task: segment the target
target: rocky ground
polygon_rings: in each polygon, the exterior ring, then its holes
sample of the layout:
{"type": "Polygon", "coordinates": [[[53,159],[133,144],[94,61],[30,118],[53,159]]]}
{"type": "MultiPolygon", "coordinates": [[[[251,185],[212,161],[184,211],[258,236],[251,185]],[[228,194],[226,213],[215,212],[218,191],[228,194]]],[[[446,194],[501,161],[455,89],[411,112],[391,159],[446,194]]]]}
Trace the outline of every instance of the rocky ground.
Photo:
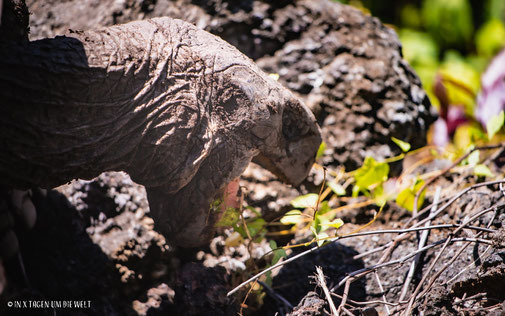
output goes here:
{"type": "MultiPolygon", "coordinates": [[[[279,226],[268,226],[268,235],[253,245],[230,242],[231,230],[223,228],[209,246],[197,249],[174,249],[154,230],[144,189],[122,173],[106,173],[91,181],[79,180],[53,190],[31,189],[31,198],[37,210],[37,220],[33,229],[28,230],[18,224],[11,227],[18,237],[20,254],[4,262],[8,285],[0,299],[0,315],[26,314],[26,309],[9,309],[6,302],[18,300],[90,300],[92,305],[86,309],[48,309],[30,310],[36,315],[235,315],[327,315],[331,310],[321,285],[314,278],[316,265],[322,267],[328,288],[341,295],[345,288],[335,286],[349,274],[377,263],[384,255],[384,250],[366,255],[368,251],[391,242],[397,234],[381,234],[344,239],[321,248],[274,271],[271,286],[250,293],[244,305],[247,288],[230,297],[225,294],[271,261],[269,240],[274,239],[280,245],[310,241],[310,231],[301,229],[290,235],[276,236],[279,226]]],[[[399,149],[389,141],[393,135],[419,147],[424,145],[427,128],[434,118],[418,78],[401,57],[400,44],[393,31],[358,11],[329,1],[274,1],[138,1],[47,1],[29,0],[32,39],[61,34],[68,29],[86,29],[163,15],[182,18],[222,37],[252,58],[267,72],[279,75],[279,80],[302,97],[315,113],[322,128],[327,148],[320,163],[333,170],[343,165],[349,170],[358,167],[365,156],[370,154],[379,159],[399,154],[399,149]]],[[[505,271],[503,194],[495,184],[469,191],[454,202],[430,224],[460,224],[474,214],[491,207],[491,212],[478,217],[471,225],[491,228],[499,233],[478,235],[468,230],[454,238],[481,238],[490,241],[491,245],[480,243],[451,243],[440,253],[441,246],[430,249],[419,258],[420,265],[414,273],[410,293],[425,275],[431,276],[448,264],[432,288],[414,301],[412,313],[426,315],[505,315],[505,271]]],[[[323,173],[314,171],[299,189],[286,186],[265,170],[252,164],[241,177],[241,184],[245,189],[245,204],[256,208],[267,222],[274,222],[286,211],[292,198],[310,192],[317,192],[323,173]]],[[[395,311],[410,263],[406,262],[384,266],[350,284],[347,309],[356,315],[387,315],[385,305],[377,302],[386,299],[391,312],[395,311]],[[372,302],[369,306],[352,302],[372,302]]],[[[436,186],[442,187],[441,200],[446,201],[468,186],[483,181],[465,171],[456,171],[445,175],[429,186],[426,205],[432,202],[436,186]]],[[[410,225],[411,214],[390,203],[369,230],[394,229],[410,225]]],[[[349,208],[338,215],[346,222],[340,233],[351,232],[372,220],[377,207],[349,208]]],[[[403,258],[417,250],[419,237],[412,233],[394,249],[386,261],[403,258]]],[[[446,239],[453,230],[431,230],[429,243],[446,239]]],[[[8,188],[1,188],[0,213],[11,206],[8,188]]],[[[448,163],[435,162],[421,171],[439,170],[448,163]]],[[[300,247],[287,251],[290,257],[308,248],[300,247]]],[[[348,205],[356,201],[337,201],[335,206],[348,205]]],[[[401,171],[400,163],[390,176],[397,176],[401,171]]],[[[334,295],[337,308],[342,300],[334,295]]]]}
{"type": "MultiPolygon", "coordinates": [[[[176,313],[187,315],[236,315],[247,290],[231,297],[225,296],[228,290],[253,274],[254,268],[263,268],[268,261],[262,256],[271,249],[265,239],[249,248],[245,244],[226,246],[226,238],[231,232],[225,231],[218,235],[207,248],[195,249],[173,249],[166,245],[162,236],[153,231],[143,188],[135,184],[123,173],[106,173],[92,181],[77,181],[48,192],[33,191],[33,199],[38,215],[36,226],[31,230],[18,233],[22,259],[30,285],[25,284],[19,262],[16,257],[5,263],[9,287],[1,298],[3,311],[9,315],[17,310],[5,309],[6,301],[37,299],[51,300],[74,299],[92,301],[91,308],[83,310],[57,310],[57,315],[172,315],[176,313]]],[[[475,221],[473,225],[500,230],[495,234],[486,237],[494,243],[490,248],[485,244],[473,244],[466,248],[437,280],[436,286],[415,302],[414,313],[428,315],[500,315],[504,313],[505,256],[502,225],[505,220],[503,193],[494,186],[484,186],[461,197],[431,224],[461,223],[471,214],[492,207],[493,211],[475,221]]],[[[273,315],[277,312],[286,315],[324,315],[329,312],[328,302],[314,278],[316,265],[323,268],[328,288],[332,288],[348,274],[377,263],[383,252],[360,257],[368,251],[391,241],[394,235],[380,234],[352,238],[329,244],[312,253],[284,266],[274,274],[271,287],[274,294],[264,291],[250,294],[244,314],[251,315],[273,315]],[[279,297],[289,301],[288,306],[279,297]]],[[[351,301],[368,302],[382,300],[384,295],[372,273],[351,284],[349,293],[350,307],[356,315],[374,315],[366,312],[385,314],[382,304],[371,305],[367,310],[351,301]]],[[[376,270],[387,301],[397,302],[409,266],[407,262],[376,270]]],[[[391,204],[369,230],[391,229],[400,228],[410,218],[409,214],[391,204]]],[[[341,218],[346,222],[341,233],[352,231],[366,222],[373,216],[371,207],[367,209],[352,209],[342,213],[341,218]]],[[[450,197],[476,179],[456,174],[449,178],[440,180],[439,185],[446,185],[443,196],[450,197]]],[[[411,290],[428,270],[440,248],[433,248],[421,256],[421,265],[415,273],[411,290]]],[[[417,248],[417,239],[414,233],[394,250],[391,259],[395,260],[410,254],[417,248]]],[[[449,262],[462,247],[463,242],[448,246],[433,271],[436,272],[449,262]]],[[[301,230],[288,238],[292,244],[310,240],[310,231],[301,230]]],[[[433,242],[447,238],[447,231],[433,230],[428,241],[433,242]]],[[[301,246],[290,251],[290,257],[307,249],[301,246]]],[[[475,234],[465,232],[464,236],[474,238],[475,234]]],[[[287,238],[275,238],[280,244],[287,238]]],[[[43,310],[48,315],[52,315],[53,310],[43,310]]],[[[334,300],[338,307],[340,299],[335,296],[334,300]]],[[[343,292],[341,287],[334,291],[338,294],[343,292]]],[[[33,315],[42,315],[37,309],[33,315]]]]}

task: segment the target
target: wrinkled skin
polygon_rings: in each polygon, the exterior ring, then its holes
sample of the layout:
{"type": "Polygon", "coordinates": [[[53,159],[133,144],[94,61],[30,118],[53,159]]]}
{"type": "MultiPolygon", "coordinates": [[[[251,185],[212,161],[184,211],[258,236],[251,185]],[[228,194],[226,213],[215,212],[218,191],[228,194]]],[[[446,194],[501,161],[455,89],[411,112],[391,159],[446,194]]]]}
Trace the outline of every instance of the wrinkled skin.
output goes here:
{"type": "Polygon", "coordinates": [[[134,180],[146,187],[152,215],[158,228],[172,245],[197,246],[206,242],[212,237],[220,212],[209,212],[209,205],[214,199],[222,196],[226,185],[241,174],[251,160],[258,162],[286,182],[297,185],[304,179],[312,165],[321,138],[319,129],[311,112],[286,89],[263,73],[252,61],[224,41],[183,21],[166,18],[159,18],[106,28],[97,31],[75,32],[67,36],[25,43],[2,43],[0,49],[0,182],[18,188],[37,186],[48,188],[57,186],[76,178],[90,179],[107,170],[126,171],[134,180]]]}

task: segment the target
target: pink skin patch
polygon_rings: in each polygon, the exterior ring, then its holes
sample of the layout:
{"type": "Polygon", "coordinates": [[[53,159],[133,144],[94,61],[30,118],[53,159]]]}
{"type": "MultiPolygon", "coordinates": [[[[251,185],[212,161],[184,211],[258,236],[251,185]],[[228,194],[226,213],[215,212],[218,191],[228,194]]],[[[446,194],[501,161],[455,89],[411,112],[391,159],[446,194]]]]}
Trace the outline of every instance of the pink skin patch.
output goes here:
{"type": "Polygon", "coordinates": [[[223,198],[223,202],[221,205],[221,210],[224,211],[228,208],[232,207],[233,208],[239,208],[240,204],[240,199],[237,195],[240,186],[239,182],[239,178],[237,178],[233,180],[225,187],[223,198]]]}

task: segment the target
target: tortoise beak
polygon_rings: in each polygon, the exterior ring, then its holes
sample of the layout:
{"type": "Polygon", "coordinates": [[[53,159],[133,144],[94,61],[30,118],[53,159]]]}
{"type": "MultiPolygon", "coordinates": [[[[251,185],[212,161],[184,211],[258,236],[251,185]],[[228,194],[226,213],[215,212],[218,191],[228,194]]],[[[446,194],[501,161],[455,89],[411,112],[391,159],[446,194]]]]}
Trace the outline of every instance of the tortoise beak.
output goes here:
{"type": "Polygon", "coordinates": [[[302,103],[293,97],[288,97],[283,108],[281,127],[273,143],[278,146],[268,146],[269,142],[260,150],[260,154],[253,158],[253,162],[257,163],[272,172],[283,181],[296,186],[300,184],[307,176],[314,162],[317,151],[321,143],[321,131],[311,111],[302,103]]]}

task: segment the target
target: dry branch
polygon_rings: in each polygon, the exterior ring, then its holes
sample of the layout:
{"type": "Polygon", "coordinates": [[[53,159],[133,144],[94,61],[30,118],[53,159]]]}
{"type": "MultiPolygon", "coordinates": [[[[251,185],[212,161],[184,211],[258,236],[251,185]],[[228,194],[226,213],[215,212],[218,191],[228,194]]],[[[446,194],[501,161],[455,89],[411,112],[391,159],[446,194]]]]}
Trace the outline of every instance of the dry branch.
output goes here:
{"type": "Polygon", "coordinates": [[[316,276],[317,284],[322,288],[328,302],[332,315],[336,316],[337,315],[339,314],[335,306],[330,293],[326,284],[325,277],[321,267],[316,267],[316,276]]]}

